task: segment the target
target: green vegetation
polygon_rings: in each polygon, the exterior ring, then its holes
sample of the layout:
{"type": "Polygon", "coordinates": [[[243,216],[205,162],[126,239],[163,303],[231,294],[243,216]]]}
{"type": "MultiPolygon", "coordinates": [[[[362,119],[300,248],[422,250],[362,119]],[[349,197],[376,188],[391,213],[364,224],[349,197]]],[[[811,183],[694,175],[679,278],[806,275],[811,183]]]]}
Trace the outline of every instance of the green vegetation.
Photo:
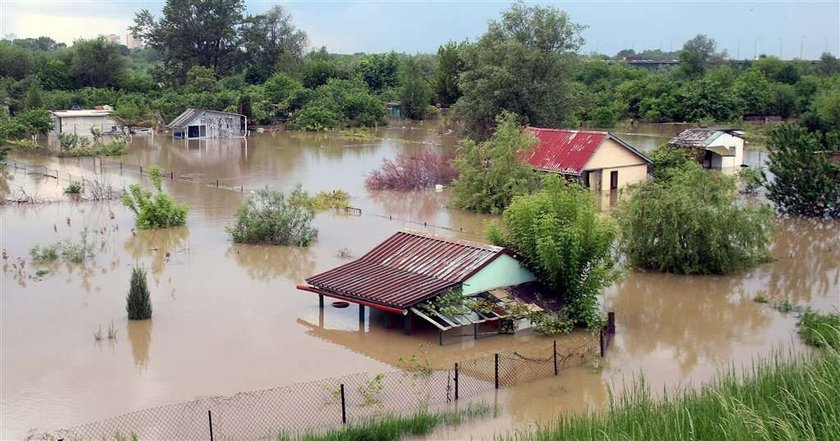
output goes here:
{"type": "Polygon", "coordinates": [[[497,128],[489,139],[480,143],[468,139],[462,142],[456,158],[452,163],[454,169],[459,173],[453,184],[453,199],[452,204],[456,207],[484,213],[500,214],[510,203],[515,196],[528,194],[536,188],[538,181],[536,172],[529,166],[521,161],[520,154],[531,150],[537,139],[529,132],[522,130],[518,124],[516,115],[508,112],[503,112],[496,118],[497,128]]]}
{"type": "Polygon", "coordinates": [[[161,189],[162,179],[161,171],[156,165],[149,169],[149,176],[156,191],[154,194],[138,184],[132,184],[122,198],[123,204],[129,208],[136,216],[136,226],[141,229],[164,228],[185,225],[189,208],[184,204],[177,203],[161,189]]]}
{"type": "Polygon", "coordinates": [[[66,194],[75,195],[80,195],[83,191],[83,187],[81,181],[72,181],[64,188],[63,192],[66,194]]]}
{"type": "Polygon", "coordinates": [[[602,328],[603,322],[597,298],[603,289],[611,285],[618,277],[615,267],[615,257],[611,251],[616,228],[609,219],[599,216],[592,193],[574,183],[568,182],[552,174],[544,177],[541,190],[537,194],[517,196],[503,214],[502,223],[493,224],[488,231],[488,237],[492,243],[512,249],[525,258],[525,263],[550,290],[552,295],[562,300],[565,304],[564,311],[553,316],[547,315],[536,320],[545,329],[567,330],[566,315],[575,323],[582,324],[594,332],[602,328]]]}
{"type": "Polygon", "coordinates": [[[802,316],[799,325],[799,333],[805,342],[811,345],[819,347],[829,347],[835,350],[840,350],[840,313],[822,313],[808,310],[802,316]]]}
{"type": "Polygon", "coordinates": [[[262,243],[276,245],[308,246],[317,238],[318,230],[311,225],[315,215],[315,209],[312,200],[299,184],[288,195],[266,188],[261,189],[251,196],[243,207],[239,208],[236,214],[234,224],[226,228],[234,243],[262,243]]]}
{"type": "Polygon", "coordinates": [[[409,436],[420,436],[429,433],[440,425],[456,425],[489,414],[489,406],[483,404],[477,405],[472,404],[461,410],[438,412],[421,411],[409,416],[395,415],[387,415],[377,419],[370,420],[338,429],[332,429],[326,433],[310,434],[296,436],[278,435],[278,441],[383,441],[396,441],[409,436]]]}
{"type": "Polygon", "coordinates": [[[139,265],[135,265],[132,269],[129,292],[126,298],[126,308],[129,320],[143,320],[150,319],[152,315],[152,307],[149,289],[147,286],[147,275],[145,269],[139,265]]]}
{"type": "MultiPolygon", "coordinates": [[[[836,392],[840,386],[840,352],[836,349],[826,349],[824,354],[787,361],[778,353],[773,359],[757,362],[742,375],[732,370],[723,373],[713,382],[698,390],[688,389],[669,394],[660,400],[651,397],[648,385],[643,381],[637,382],[635,387],[612,398],[608,412],[563,416],[552,424],[533,433],[526,433],[513,437],[520,440],[602,440],[606,439],[671,440],[696,439],[700,440],[803,439],[823,440],[834,439],[840,431],[840,407],[836,392]]],[[[835,341],[840,334],[836,327],[833,332],[835,341]]]]}
{"type": "Polygon", "coordinates": [[[771,132],[769,147],[770,151],[768,169],[775,176],[767,185],[769,199],[773,201],[778,211],[799,216],[840,218],[840,160],[832,159],[832,154],[840,154],[840,131],[835,131],[824,134],[820,132],[810,133],[803,127],[792,124],[784,124],[771,132]]]}
{"type": "Polygon", "coordinates": [[[707,173],[697,164],[686,159],[672,168],[663,170],[654,163],[654,173],[665,177],[640,184],[631,190],[630,198],[623,201],[616,212],[620,227],[620,248],[634,267],[678,274],[728,274],[743,270],[769,259],[769,245],[772,233],[772,210],[765,204],[743,204],[737,200],[735,179],[718,173],[707,173]]]}
{"type": "Polygon", "coordinates": [[[349,193],[344,190],[338,189],[340,190],[326,191],[321,191],[311,198],[310,201],[312,208],[317,211],[322,211],[335,208],[339,209],[348,208],[350,207],[349,201],[350,197],[349,193]]]}
{"type": "Polygon", "coordinates": [[[90,138],[68,133],[62,133],[58,135],[59,145],[59,155],[68,157],[107,156],[118,156],[124,154],[127,148],[128,138],[124,136],[120,136],[114,137],[110,142],[102,142],[101,136],[94,135],[92,143],[90,138]]]}
{"type": "Polygon", "coordinates": [[[80,238],[79,242],[74,242],[67,240],[43,246],[36,245],[30,249],[30,256],[35,264],[49,264],[58,261],[59,259],[76,264],[80,264],[94,257],[94,243],[88,239],[89,230],[85,227],[80,234],[80,238]]]}

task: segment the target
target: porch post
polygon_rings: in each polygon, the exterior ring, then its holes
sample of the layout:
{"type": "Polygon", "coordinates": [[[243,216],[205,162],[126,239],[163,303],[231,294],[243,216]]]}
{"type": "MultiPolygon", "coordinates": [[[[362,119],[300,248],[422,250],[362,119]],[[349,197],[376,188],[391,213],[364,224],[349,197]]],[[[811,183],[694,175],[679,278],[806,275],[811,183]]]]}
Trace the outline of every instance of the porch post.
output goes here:
{"type": "Polygon", "coordinates": [[[323,294],[319,294],[318,296],[319,298],[319,308],[322,309],[324,308],[324,296],[323,294]]]}
{"type": "Polygon", "coordinates": [[[408,311],[406,315],[404,317],[404,330],[406,335],[411,335],[412,329],[412,312],[408,311]]]}
{"type": "Polygon", "coordinates": [[[359,304],[359,322],[364,323],[365,319],[365,306],[361,304],[359,304]]]}

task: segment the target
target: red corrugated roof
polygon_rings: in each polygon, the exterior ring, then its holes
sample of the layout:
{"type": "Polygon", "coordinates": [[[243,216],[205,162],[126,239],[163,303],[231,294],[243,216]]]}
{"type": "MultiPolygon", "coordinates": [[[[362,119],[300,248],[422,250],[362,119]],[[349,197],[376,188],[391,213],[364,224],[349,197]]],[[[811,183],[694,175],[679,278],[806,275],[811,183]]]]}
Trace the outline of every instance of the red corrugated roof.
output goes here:
{"type": "Polygon", "coordinates": [[[579,175],[585,165],[594,154],[603,141],[610,136],[608,132],[552,129],[529,127],[526,129],[530,131],[537,137],[539,142],[529,156],[526,161],[537,169],[565,174],[579,175]]]}
{"type": "Polygon", "coordinates": [[[355,261],[306,279],[308,284],[319,289],[381,305],[404,309],[457,286],[498,256],[506,252],[504,248],[467,241],[452,239],[415,231],[402,231],[392,236],[355,261]]]}

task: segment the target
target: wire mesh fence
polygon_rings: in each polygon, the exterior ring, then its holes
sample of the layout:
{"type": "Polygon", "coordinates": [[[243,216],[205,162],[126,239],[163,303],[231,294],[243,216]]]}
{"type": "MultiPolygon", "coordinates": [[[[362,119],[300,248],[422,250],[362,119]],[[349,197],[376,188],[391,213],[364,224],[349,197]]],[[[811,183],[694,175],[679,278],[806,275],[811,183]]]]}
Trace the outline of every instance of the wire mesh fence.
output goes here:
{"type": "Polygon", "coordinates": [[[581,364],[588,357],[598,355],[599,341],[588,341],[577,347],[564,347],[553,341],[547,341],[527,348],[495,353],[455,363],[452,368],[443,370],[424,368],[376,373],[359,373],[265,390],[241,393],[228,397],[205,398],[138,411],[100,421],[41,434],[31,439],[93,440],[98,439],[162,439],[265,440],[311,432],[316,432],[390,415],[441,410],[456,402],[463,402],[491,391],[561,374],[563,368],[581,364]]]}

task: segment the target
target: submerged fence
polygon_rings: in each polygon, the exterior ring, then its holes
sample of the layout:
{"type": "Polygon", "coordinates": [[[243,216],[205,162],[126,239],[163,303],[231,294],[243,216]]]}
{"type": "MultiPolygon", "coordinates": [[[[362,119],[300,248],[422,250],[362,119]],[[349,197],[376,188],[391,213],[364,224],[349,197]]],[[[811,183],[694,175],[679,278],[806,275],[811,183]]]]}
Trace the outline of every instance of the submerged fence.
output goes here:
{"type": "Polygon", "coordinates": [[[135,436],[140,439],[177,439],[236,440],[277,439],[279,435],[291,435],[321,431],[386,415],[442,410],[448,406],[495,390],[561,374],[562,368],[581,364],[598,353],[598,345],[590,341],[578,347],[565,347],[554,341],[506,352],[500,352],[456,363],[448,370],[431,369],[423,359],[403,370],[373,374],[361,373],[271,389],[236,394],[230,397],[213,397],[138,411],[104,420],[39,435],[33,439],[89,440],[129,438],[135,436]]]}

